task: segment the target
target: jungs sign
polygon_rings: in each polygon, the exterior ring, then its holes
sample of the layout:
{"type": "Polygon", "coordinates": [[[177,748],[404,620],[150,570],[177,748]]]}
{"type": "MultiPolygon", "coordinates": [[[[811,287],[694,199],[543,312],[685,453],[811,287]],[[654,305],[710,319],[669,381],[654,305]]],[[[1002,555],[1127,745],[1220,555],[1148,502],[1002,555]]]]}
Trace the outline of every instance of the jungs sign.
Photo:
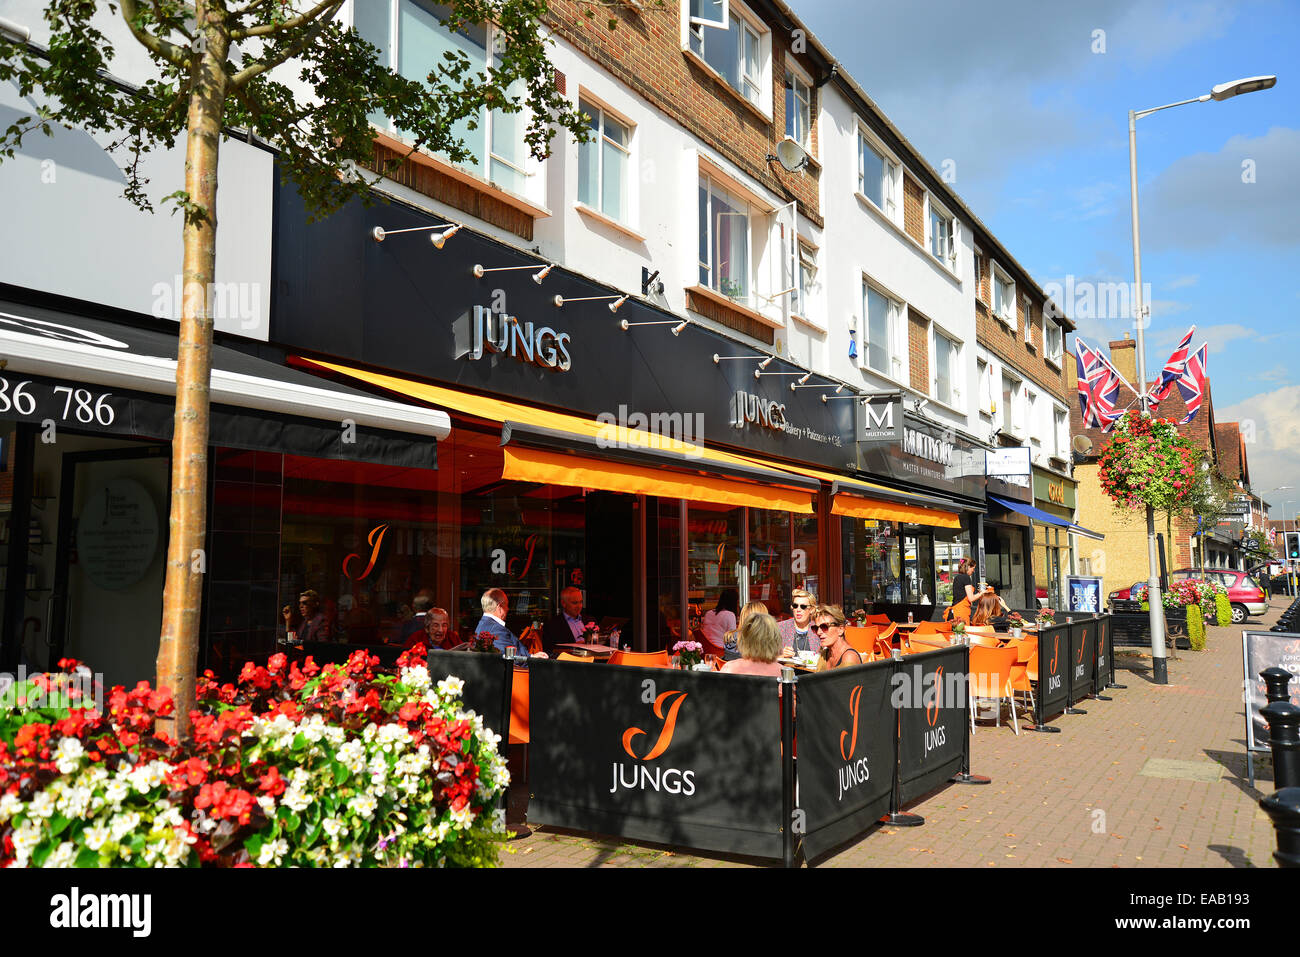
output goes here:
{"type": "Polygon", "coordinates": [[[904,804],[940,786],[960,769],[966,740],[966,694],[969,648],[963,646],[907,656],[894,677],[894,702],[899,711],[900,802],[904,804]]]}
{"type": "Polygon", "coordinates": [[[470,325],[471,339],[464,357],[470,360],[479,360],[486,354],[504,354],[519,361],[555,371],[566,372],[573,366],[569,349],[570,333],[560,333],[548,326],[537,326],[531,321],[521,323],[516,317],[493,312],[487,307],[475,305],[470,325]]]}

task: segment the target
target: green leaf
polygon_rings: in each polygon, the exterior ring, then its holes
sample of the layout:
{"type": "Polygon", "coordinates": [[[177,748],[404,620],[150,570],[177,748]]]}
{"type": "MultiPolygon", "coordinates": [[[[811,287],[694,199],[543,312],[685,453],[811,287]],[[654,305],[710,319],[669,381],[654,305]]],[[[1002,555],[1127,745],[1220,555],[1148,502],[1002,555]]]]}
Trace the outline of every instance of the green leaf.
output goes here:
{"type": "Polygon", "coordinates": [[[33,866],[38,867],[43,867],[45,861],[57,845],[57,841],[43,841],[34,848],[31,858],[33,866]]]}
{"type": "Polygon", "coordinates": [[[50,831],[51,837],[57,837],[68,827],[71,822],[68,818],[61,814],[56,812],[51,818],[50,823],[50,831]]]}
{"type": "Polygon", "coordinates": [[[246,840],[244,845],[246,850],[252,858],[256,859],[259,854],[264,842],[264,837],[260,832],[251,836],[246,840]]]}
{"type": "Polygon", "coordinates": [[[334,764],[334,780],[336,785],[341,785],[348,777],[350,773],[345,765],[336,761],[334,764]]]}
{"type": "Polygon", "coordinates": [[[95,868],[99,866],[100,856],[98,852],[90,849],[89,847],[83,847],[79,852],[75,861],[75,866],[79,868],[95,868]]]}
{"type": "Polygon", "coordinates": [[[298,814],[286,807],[282,806],[279,810],[277,815],[284,826],[285,832],[291,832],[297,830],[301,824],[301,820],[298,814]]]}

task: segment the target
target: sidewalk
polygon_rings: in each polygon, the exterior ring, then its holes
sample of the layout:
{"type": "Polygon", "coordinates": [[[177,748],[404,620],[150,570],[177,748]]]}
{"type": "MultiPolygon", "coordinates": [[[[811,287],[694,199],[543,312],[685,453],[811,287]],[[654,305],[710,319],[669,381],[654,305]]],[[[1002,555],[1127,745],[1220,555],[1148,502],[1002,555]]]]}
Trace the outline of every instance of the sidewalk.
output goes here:
{"type": "MultiPolygon", "coordinates": [[[[972,771],[993,778],[989,786],[954,785],[907,809],[926,818],[922,828],[878,827],[818,863],[818,867],[968,866],[991,867],[1273,867],[1274,830],[1256,801],[1272,790],[1271,759],[1265,754],[1256,758],[1256,788],[1247,787],[1242,690],[1241,626],[1209,627],[1206,652],[1179,651],[1169,662],[1170,685],[1158,686],[1150,682],[1150,659],[1137,649],[1116,649],[1117,680],[1128,688],[1109,691],[1113,701],[1084,701],[1086,715],[1057,717],[1060,734],[1041,734],[978,726],[972,740],[972,771]]],[[[540,827],[529,837],[510,842],[501,860],[505,867],[680,866],[698,867],[745,866],[757,862],[719,855],[694,855],[664,847],[601,839],[540,827]]],[[[1264,620],[1252,619],[1245,628],[1262,631],[1272,624],[1291,599],[1276,595],[1264,620]]]]}

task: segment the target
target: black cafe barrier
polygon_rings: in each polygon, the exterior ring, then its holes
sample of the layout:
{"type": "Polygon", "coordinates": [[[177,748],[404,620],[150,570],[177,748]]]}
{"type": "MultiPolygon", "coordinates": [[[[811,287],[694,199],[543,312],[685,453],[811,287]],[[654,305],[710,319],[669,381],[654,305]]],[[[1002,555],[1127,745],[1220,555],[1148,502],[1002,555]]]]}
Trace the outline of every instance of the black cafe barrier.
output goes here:
{"type": "Polygon", "coordinates": [[[890,810],[895,770],[895,732],[897,724],[890,694],[898,667],[892,659],[800,677],[797,685],[796,743],[799,801],[805,858],[811,859],[867,830],[890,810]]]}
{"type": "Polygon", "coordinates": [[[427,654],[427,670],[434,685],[450,675],[458,676],[463,682],[462,701],[465,708],[473,711],[483,718],[485,725],[501,737],[497,750],[503,755],[507,754],[514,673],[513,662],[497,655],[433,650],[427,654]]]}
{"type": "MultiPolygon", "coordinates": [[[[799,846],[811,861],[873,828],[879,821],[954,781],[981,783],[971,772],[968,697],[969,646],[963,645],[802,676],[788,686],[773,678],[535,659],[529,661],[529,819],[540,824],[679,847],[792,862],[799,846]],[[783,716],[793,701],[793,748],[782,748],[783,716]]],[[[1115,684],[1109,617],[1076,616],[1040,631],[1034,719],[1039,726],[1060,714],[1078,714],[1070,705],[1115,684]]],[[[432,678],[454,672],[465,681],[464,702],[484,715],[509,712],[512,671],[508,663],[489,655],[434,652],[428,661],[432,678]]]]}
{"type": "Polygon", "coordinates": [[[906,680],[898,684],[896,695],[909,695],[911,700],[900,702],[898,743],[899,757],[899,807],[937,789],[963,769],[969,746],[967,706],[969,647],[963,646],[904,657],[898,671],[906,680]]]}
{"type": "Polygon", "coordinates": [[[1069,626],[1070,639],[1069,690],[1068,702],[1073,705],[1093,694],[1095,678],[1095,660],[1097,625],[1095,619],[1088,618],[1081,621],[1076,619],[1069,626]]]}
{"type": "Polygon", "coordinates": [[[530,663],[530,819],[556,826],[699,849],[781,859],[787,821],[783,811],[780,709],[775,679],[534,659],[530,663]]]}

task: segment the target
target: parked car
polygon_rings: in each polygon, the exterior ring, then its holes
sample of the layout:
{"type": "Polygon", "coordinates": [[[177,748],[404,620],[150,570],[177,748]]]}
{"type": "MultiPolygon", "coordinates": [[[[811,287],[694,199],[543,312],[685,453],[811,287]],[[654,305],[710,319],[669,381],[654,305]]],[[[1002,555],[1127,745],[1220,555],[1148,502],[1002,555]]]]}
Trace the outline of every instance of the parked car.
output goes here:
{"type": "MultiPolygon", "coordinates": [[[[1262,616],[1268,608],[1266,591],[1249,573],[1233,569],[1206,568],[1203,573],[1200,569],[1179,569],[1170,574],[1170,579],[1176,581],[1191,578],[1201,578],[1225,586],[1232,609],[1232,623],[1237,624],[1243,623],[1248,616],[1262,616]]],[[[1108,597],[1111,602],[1118,600],[1144,600],[1147,583],[1141,580],[1126,588],[1110,592],[1108,597]]]]}

